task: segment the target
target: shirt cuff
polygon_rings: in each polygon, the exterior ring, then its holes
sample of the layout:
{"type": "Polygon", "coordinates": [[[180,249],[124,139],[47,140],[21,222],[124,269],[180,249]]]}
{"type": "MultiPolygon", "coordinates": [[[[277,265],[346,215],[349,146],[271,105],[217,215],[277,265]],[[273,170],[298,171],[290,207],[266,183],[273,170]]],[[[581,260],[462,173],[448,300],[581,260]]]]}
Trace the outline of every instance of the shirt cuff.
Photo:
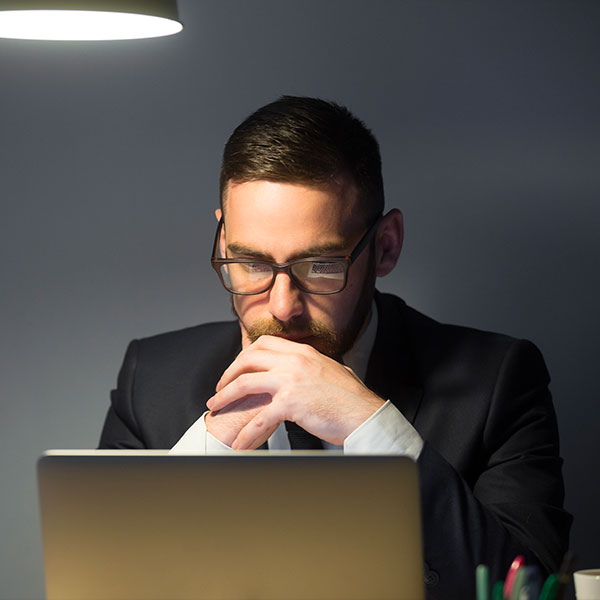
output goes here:
{"type": "Polygon", "coordinates": [[[423,447],[423,440],[417,431],[398,409],[389,400],[348,436],[344,442],[344,454],[384,454],[405,455],[417,461],[423,447]]]}
{"type": "Polygon", "coordinates": [[[233,452],[233,449],[220,441],[207,431],[205,423],[205,415],[209,413],[206,411],[184,434],[175,445],[171,448],[170,453],[174,454],[185,453],[206,454],[228,452],[233,452]]]}

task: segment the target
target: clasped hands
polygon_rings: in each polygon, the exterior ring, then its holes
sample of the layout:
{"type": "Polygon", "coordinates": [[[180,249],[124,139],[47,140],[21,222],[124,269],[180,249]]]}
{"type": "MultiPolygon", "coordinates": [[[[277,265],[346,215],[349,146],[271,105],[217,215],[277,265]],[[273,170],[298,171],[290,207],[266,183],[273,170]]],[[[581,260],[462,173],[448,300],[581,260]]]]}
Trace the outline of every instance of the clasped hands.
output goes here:
{"type": "Polygon", "coordinates": [[[351,369],[320,353],[311,346],[282,338],[264,335],[243,350],[225,371],[217,385],[215,395],[206,403],[210,411],[205,418],[207,430],[220,441],[236,450],[255,449],[264,443],[284,420],[293,421],[317,437],[337,445],[342,445],[345,439],[384,404],[383,400],[367,388],[351,369]]]}

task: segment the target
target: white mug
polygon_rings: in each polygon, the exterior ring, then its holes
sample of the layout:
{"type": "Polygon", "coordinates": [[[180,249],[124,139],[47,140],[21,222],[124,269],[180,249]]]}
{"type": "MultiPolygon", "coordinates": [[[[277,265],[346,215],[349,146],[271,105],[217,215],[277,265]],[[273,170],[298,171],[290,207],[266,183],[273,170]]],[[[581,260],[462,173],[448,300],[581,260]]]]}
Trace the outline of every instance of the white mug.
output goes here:
{"type": "Polygon", "coordinates": [[[577,570],[573,575],[577,600],[600,600],[600,569],[577,570]]]}

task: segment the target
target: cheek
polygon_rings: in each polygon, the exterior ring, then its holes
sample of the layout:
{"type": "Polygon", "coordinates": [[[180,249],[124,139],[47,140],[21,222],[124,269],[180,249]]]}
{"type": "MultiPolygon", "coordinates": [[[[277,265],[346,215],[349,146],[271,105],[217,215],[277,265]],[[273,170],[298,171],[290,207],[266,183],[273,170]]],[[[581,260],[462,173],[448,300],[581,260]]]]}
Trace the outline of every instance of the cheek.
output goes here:
{"type": "Polygon", "coordinates": [[[241,313],[239,312],[243,312],[244,306],[243,297],[235,295],[231,295],[231,301],[234,308],[236,312],[241,313]]]}
{"type": "Polygon", "coordinates": [[[262,309],[268,304],[268,293],[247,296],[239,295],[232,295],[235,308],[240,312],[254,312],[262,309]]]}
{"type": "Polygon", "coordinates": [[[338,330],[344,326],[349,319],[356,302],[355,295],[352,289],[347,288],[341,293],[329,296],[323,296],[313,295],[307,301],[306,305],[308,314],[310,319],[322,322],[329,327],[338,330]]]}
{"type": "Polygon", "coordinates": [[[347,325],[356,315],[357,311],[360,312],[364,309],[365,301],[368,306],[372,297],[374,285],[374,279],[370,280],[368,269],[369,265],[367,261],[362,264],[357,264],[352,266],[357,268],[349,273],[348,281],[345,289],[340,294],[339,303],[334,314],[338,324],[347,325]]]}
{"type": "Polygon", "coordinates": [[[363,264],[355,263],[349,271],[346,287],[340,294],[342,302],[345,306],[351,306],[355,305],[364,288],[366,274],[366,270],[363,264]]]}
{"type": "Polygon", "coordinates": [[[232,295],[232,303],[234,311],[241,320],[246,322],[254,320],[257,315],[257,308],[259,304],[256,296],[246,296],[232,295]]]}

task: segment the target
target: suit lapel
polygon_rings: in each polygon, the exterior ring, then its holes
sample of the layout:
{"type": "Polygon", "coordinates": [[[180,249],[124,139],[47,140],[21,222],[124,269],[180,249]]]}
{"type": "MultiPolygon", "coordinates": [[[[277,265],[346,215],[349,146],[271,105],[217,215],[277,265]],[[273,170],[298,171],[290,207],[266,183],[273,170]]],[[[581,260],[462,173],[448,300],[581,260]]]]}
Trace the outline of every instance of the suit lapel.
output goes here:
{"type": "Polygon", "coordinates": [[[223,332],[219,334],[218,341],[220,348],[216,352],[211,346],[210,355],[210,365],[207,370],[207,360],[198,360],[198,375],[192,387],[192,394],[197,402],[197,409],[202,414],[207,408],[205,403],[215,394],[216,386],[223,373],[230,365],[241,351],[241,339],[239,325],[237,321],[233,322],[227,322],[223,327],[223,332]]]}
{"type": "Polygon", "coordinates": [[[407,332],[404,326],[404,311],[405,305],[403,301],[393,296],[376,293],[375,299],[378,311],[378,323],[376,336],[373,349],[369,360],[365,384],[382,398],[391,401],[412,424],[414,422],[423,394],[423,389],[416,370],[407,337],[407,332]]]}

